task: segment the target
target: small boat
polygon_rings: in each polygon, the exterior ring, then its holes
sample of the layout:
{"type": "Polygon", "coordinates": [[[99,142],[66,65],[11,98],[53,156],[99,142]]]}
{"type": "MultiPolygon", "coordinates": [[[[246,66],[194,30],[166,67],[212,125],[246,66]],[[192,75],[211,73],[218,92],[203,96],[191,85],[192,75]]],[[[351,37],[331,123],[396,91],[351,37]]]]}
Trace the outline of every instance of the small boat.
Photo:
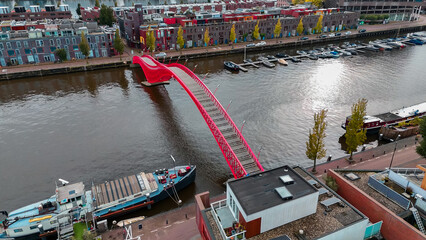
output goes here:
{"type": "Polygon", "coordinates": [[[267,58],[262,56],[258,58],[258,61],[264,61],[269,59],[267,58]]]}
{"type": "Polygon", "coordinates": [[[352,54],[350,55],[358,55],[358,52],[354,49],[350,48],[348,48],[344,50],[348,52],[352,54]]]}
{"type": "Polygon", "coordinates": [[[287,61],[282,58],[280,58],[279,60],[278,58],[278,63],[282,64],[280,65],[288,66],[288,65],[287,61]]]}
{"type": "Polygon", "coordinates": [[[301,62],[301,60],[297,58],[293,57],[290,57],[290,60],[295,63],[301,62]]]}
{"type": "Polygon", "coordinates": [[[275,67],[275,64],[271,63],[270,61],[264,60],[263,59],[262,64],[265,66],[271,68],[275,67]]]}
{"type": "Polygon", "coordinates": [[[246,59],[242,61],[245,63],[252,63],[254,62],[250,59],[246,59]]]}
{"type": "Polygon", "coordinates": [[[318,56],[314,54],[310,54],[309,56],[308,54],[308,58],[311,60],[318,60],[319,57],[318,56]]]}
{"type": "Polygon", "coordinates": [[[285,58],[289,57],[287,54],[283,53],[277,53],[275,56],[275,57],[280,58],[285,58]]]}
{"type": "Polygon", "coordinates": [[[368,45],[364,48],[367,50],[372,51],[379,51],[379,48],[374,47],[373,45],[368,45]]]}
{"type": "Polygon", "coordinates": [[[123,227],[131,224],[137,222],[144,220],[146,218],[143,216],[139,216],[141,217],[136,217],[128,219],[123,220],[118,222],[116,225],[120,227],[123,227]]]}
{"type": "Polygon", "coordinates": [[[352,54],[348,51],[343,50],[339,50],[339,53],[343,54],[341,55],[344,56],[352,56],[352,54]]]}
{"type": "Polygon", "coordinates": [[[238,65],[233,63],[233,62],[228,61],[224,61],[224,65],[225,69],[229,70],[230,71],[239,71],[240,69],[238,65]]]}
{"type": "Polygon", "coordinates": [[[306,52],[302,50],[300,50],[296,51],[297,54],[302,55],[306,55],[307,53],[306,52]]]}
{"type": "Polygon", "coordinates": [[[272,60],[277,59],[275,57],[271,55],[267,55],[267,59],[270,60],[272,60]]]}
{"type": "Polygon", "coordinates": [[[340,53],[336,51],[331,51],[330,53],[333,59],[334,58],[339,58],[340,57],[340,53]]]}

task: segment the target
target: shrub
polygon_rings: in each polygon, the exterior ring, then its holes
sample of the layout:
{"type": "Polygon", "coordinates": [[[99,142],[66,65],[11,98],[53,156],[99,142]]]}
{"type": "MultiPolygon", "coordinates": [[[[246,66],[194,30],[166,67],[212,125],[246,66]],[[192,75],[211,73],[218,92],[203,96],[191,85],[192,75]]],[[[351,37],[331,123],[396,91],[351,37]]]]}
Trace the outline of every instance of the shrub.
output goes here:
{"type": "Polygon", "coordinates": [[[330,176],[325,176],[324,179],[326,183],[327,186],[330,187],[333,191],[337,192],[338,191],[338,187],[339,187],[335,180],[335,179],[330,176]]]}

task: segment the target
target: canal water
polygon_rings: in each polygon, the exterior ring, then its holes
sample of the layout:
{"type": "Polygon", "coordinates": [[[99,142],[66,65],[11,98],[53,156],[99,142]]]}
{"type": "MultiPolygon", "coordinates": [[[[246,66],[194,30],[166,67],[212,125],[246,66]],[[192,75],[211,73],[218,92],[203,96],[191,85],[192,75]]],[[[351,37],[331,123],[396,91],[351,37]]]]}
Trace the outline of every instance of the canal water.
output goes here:
{"type": "MultiPolygon", "coordinates": [[[[174,156],[178,164],[196,164],[198,169],[196,183],[179,194],[185,204],[191,202],[195,193],[210,191],[213,196],[224,192],[224,182],[232,176],[222,154],[206,124],[188,95],[175,80],[168,85],[148,88],[140,86],[144,76],[140,69],[114,69],[0,82],[0,210],[10,210],[54,195],[56,180],[60,178],[73,182],[83,181],[88,189],[93,183],[99,183],[126,175],[174,166],[170,156],[174,156]]],[[[426,84],[424,72],[426,53],[426,46],[415,46],[388,52],[367,53],[356,56],[314,61],[308,60],[296,64],[290,62],[288,67],[278,66],[270,70],[264,67],[234,74],[223,69],[223,60],[242,62],[243,54],[190,61],[188,65],[192,70],[197,63],[195,71],[201,78],[208,72],[205,83],[212,90],[225,108],[232,101],[228,111],[238,127],[245,121],[242,132],[254,152],[259,155],[261,163],[266,170],[286,164],[293,165],[310,166],[313,162],[305,157],[305,145],[309,130],[313,125],[313,114],[323,108],[328,108],[326,146],[328,154],[334,158],[346,155],[339,140],[344,133],[340,126],[350,112],[352,104],[360,98],[368,99],[367,113],[376,114],[426,101],[426,84]]],[[[176,207],[172,201],[164,201],[142,215],[150,215],[176,207]]],[[[260,54],[248,54],[249,59],[276,52],[267,52],[260,54]]],[[[369,147],[377,145],[377,139],[368,143],[369,147]]]]}

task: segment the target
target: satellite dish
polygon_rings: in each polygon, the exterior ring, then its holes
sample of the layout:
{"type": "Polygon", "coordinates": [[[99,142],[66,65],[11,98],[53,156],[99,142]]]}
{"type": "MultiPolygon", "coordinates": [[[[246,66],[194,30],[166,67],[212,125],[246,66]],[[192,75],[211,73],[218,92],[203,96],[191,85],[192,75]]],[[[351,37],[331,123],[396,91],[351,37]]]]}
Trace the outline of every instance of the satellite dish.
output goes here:
{"type": "Polygon", "coordinates": [[[64,186],[67,184],[69,184],[69,182],[65,180],[61,179],[58,179],[62,184],[64,186]]]}

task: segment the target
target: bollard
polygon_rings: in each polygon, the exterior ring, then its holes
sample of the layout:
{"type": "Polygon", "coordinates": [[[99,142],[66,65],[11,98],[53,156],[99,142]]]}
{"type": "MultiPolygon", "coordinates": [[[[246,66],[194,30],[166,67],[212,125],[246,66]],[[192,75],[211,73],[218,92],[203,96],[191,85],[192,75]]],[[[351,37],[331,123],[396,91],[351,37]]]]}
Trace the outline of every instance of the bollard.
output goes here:
{"type": "Polygon", "coordinates": [[[327,159],[327,161],[331,161],[332,155],[329,155],[327,159]]]}
{"type": "Polygon", "coordinates": [[[362,158],[360,158],[360,162],[362,162],[362,158]]]}
{"type": "Polygon", "coordinates": [[[375,156],[373,153],[372,157],[374,158],[375,156]]]}
{"type": "Polygon", "coordinates": [[[337,166],[337,169],[339,169],[339,166],[337,166]]]}
{"type": "Polygon", "coordinates": [[[324,169],[324,173],[328,172],[326,171],[328,170],[324,169]]]}
{"type": "Polygon", "coordinates": [[[383,154],[386,154],[386,152],[385,150],[383,154]]]}
{"type": "Polygon", "coordinates": [[[185,218],[188,219],[188,217],[186,213],[185,214],[185,218]]]}
{"type": "Polygon", "coordinates": [[[166,219],[166,224],[168,224],[168,219],[166,219]]]}

